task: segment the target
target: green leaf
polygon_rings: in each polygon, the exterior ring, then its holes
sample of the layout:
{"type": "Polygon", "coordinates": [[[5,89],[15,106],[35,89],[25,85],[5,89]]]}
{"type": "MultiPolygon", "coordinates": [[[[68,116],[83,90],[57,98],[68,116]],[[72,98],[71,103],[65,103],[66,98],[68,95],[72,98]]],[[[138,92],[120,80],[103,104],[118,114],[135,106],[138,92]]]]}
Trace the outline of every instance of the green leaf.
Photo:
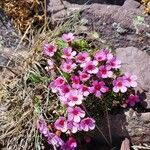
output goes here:
{"type": "Polygon", "coordinates": [[[58,40],[56,43],[59,49],[63,49],[63,48],[67,47],[67,43],[66,43],[62,40],[58,40]]]}
{"type": "Polygon", "coordinates": [[[32,83],[42,83],[42,81],[39,76],[32,73],[30,73],[29,77],[29,81],[30,79],[32,83]]]}
{"type": "Polygon", "coordinates": [[[66,80],[68,80],[70,78],[70,74],[66,73],[63,72],[63,75],[66,80]]]}
{"type": "Polygon", "coordinates": [[[90,49],[89,48],[89,46],[86,40],[82,39],[77,39],[79,40],[75,40],[72,44],[72,48],[73,47],[81,51],[86,50],[90,49]]]}

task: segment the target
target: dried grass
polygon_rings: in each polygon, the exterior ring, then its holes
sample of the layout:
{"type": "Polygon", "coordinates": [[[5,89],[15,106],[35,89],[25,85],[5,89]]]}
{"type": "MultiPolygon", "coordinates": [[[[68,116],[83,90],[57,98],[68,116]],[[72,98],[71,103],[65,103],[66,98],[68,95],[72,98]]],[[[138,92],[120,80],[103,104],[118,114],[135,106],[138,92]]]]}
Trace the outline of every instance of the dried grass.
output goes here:
{"type": "Polygon", "coordinates": [[[4,11],[7,15],[13,19],[13,22],[16,28],[17,28],[24,32],[28,27],[33,19],[35,24],[36,23],[38,22],[38,24],[45,22],[44,21],[44,0],[5,0],[0,3],[0,4],[4,10],[4,11]]]}
{"type": "Polygon", "coordinates": [[[142,3],[145,7],[145,12],[149,14],[150,14],[150,0],[141,0],[142,3]]]}
{"type": "MultiPolygon", "coordinates": [[[[42,46],[45,41],[50,42],[54,40],[58,35],[65,31],[70,30],[73,24],[78,22],[76,15],[75,15],[64,24],[60,24],[56,27],[54,31],[47,30],[47,23],[35,34],[36,36],[30,35],[30,41],[28,46],[29,48],[21,59],[17,59],[17,62],[14,67],[10,67],[9,62],[14,59],[13,55],[7,65],[8,66],[3,66],[3,72],[0,72],[1,76],[0,83],[0,139],[0,145],[5,146],[7,150],[17,150],[38,149],[36,150],[44,149],[44,146],[42,144],[41,137],[37,134],[36,125],[36,119],[41,117],[41,113],[45,115],[46,118],[48,114],[49,121],[51,123],[53,116],[49,115],[52,113],[56,114],[62,112],[57,111],[58,105],[56,100],[54,96],[50,94],[49,90],[48,90],[46,82],[44,82],[45,78],[41,75],[45,73],[41,62],[42,58],[41,53],[42,46]],[[39,76],[43,81],[42,83],[38,83],[32,84],[29,79],[31,73],[39,76]]],[[[25,39],[27,34],[33,33],[32,29],[32,25],[30,25],[23,36],[19,44],[25,39]]],[[[18,53],[17,48],[13,53],[18,53]]]]}

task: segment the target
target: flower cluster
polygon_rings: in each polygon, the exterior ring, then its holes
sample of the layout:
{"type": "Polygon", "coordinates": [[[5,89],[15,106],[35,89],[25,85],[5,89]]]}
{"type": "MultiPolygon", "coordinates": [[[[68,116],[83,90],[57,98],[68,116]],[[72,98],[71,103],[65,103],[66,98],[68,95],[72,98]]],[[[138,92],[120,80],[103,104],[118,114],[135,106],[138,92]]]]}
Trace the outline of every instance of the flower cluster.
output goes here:
{"type": "Polygon", "coordinates": [[[37,124],[37,128],[42,135],[46,138],[48,143],[51,145],[53,145],[55,147],[60,147],[61,149],[62,150],[75,150],[76,146],[77,148],[77,143],[75,139],[73,137],[69,137],[69,138],[66,142],[66,143],[57,135],[49,131],[49,130],[46,123],[43,119],[39,119],[41,120],[38,120],[37,124]]]}
{"type": "MultiPolygon", "coordinates": [[[[92,130],[94,130],[95,126],[95,120],[86,114],[86,109],[85,111],[84,103],[86,103],[86,100],[89,95],[94,95],[95,97],[103,99],[104,96],[110,93],[118,94],[118,93],[122,94],[126,93],[130,97],[123,102],[126,103],[130,106],[134,106],[139,101],[139,97],[137,95],[133,95],[130,91],[132,91],[131,89],[137,86],[137,77],[128,73],[116,75],[121,66],[121,61],[118,59],[107,49],[98,50],[94,55],[89,53],[86,51],[79,52],[71,45],[75,38],[72,33],[63,34],[62,38],[64,42],[68,43],[68,46],[63,49],[61,49],[57,46],[52,43],[51,44],[45,43],[43,53],[48,59],[48,65],[46,68],[47,71],[50,71],[52,69],[59,68],[57,76],[54,80],[50,82],[49,87],[53,93],[56,93],[58,97],[60,102],[66,109],[66,113],[62,116],[57,119],[54,124],[55,130],[61,131],[63,133],[69,134],[71,135],[75,133],[83,131],[86,132],[92,130]],[[54,62],[54,61],[59,52],[60,55],[60,63],[54,62]]],[[[61,146],[63,150],[64,149],[72,150],[76,148],[77,144],[74,138],[70,137],[68,141],[64,144],[60,139],[59,141],[57,136],[57,143],[52,141],[54,136],[49,135],[49,132],[44,123],[39,129],[39,130],[44,136],[48,138],[48,142],[52,144],[61,146]]]]}
{"type": "Polygon", "coordinates": [[[37,128],[42,135],[46,138],[47,138],[48,143],[54,145],[52,146],[57,146],[55,147],[60,146],[64,145],[64,141],[59,137],[55,134],[49,131],[48,127],[46,123],[43,119],[39,120],[38,120],[37,124],[37,128]]]}

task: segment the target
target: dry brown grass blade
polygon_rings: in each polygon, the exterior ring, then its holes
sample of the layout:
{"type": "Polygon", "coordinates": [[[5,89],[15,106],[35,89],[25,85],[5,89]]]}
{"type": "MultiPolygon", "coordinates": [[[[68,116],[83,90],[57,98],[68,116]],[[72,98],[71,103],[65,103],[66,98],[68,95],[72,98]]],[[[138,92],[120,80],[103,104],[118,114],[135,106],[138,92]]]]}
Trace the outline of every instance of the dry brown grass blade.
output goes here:
{"type": "Polygon", "coordinates": [[[28,111],[24,113],[20,119],[16,122],[10,123],[11,124],[7,130],[6,133],[1,136],[0,135],[0,140],[5,138],[6,137],[11,135],[16,132],[18,132],[13,128],[17,128],[19,124],[23,121],[24,121],[25,118],[30,114],[31,114],[31,112],[33,111],[29,110],[28,111]],[[11,130],[12,129],[14,130],[11,130]]]}

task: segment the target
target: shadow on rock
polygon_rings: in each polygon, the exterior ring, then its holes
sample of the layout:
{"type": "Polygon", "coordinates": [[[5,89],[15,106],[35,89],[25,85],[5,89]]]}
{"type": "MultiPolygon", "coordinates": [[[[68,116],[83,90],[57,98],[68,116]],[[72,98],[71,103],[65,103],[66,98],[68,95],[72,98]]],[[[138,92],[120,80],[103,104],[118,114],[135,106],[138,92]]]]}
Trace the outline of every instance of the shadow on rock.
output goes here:
{"type": "Polygon", "coordinates": [[[128,132],[126,128],[126,124],[127,126],[128,124],[126,120],[126,115],[125,115],[123,110],[119,110],[121,111],[115,115],[109,115],[109,117],[104,116],[98,124],[97,122],[98,127],[95,131],[92,136],[93,137],[90,144],[85,144],[84,149],[86,150],[90,150],[94,148],[94,150],[101,150],[99,149],[105,150],[109,150],[111,149],[116,150],[120,150],[121,145],[122,141],[126,138],[130,139],[129,133],[128,132]],[[109,128],[110,126],[110,130],[109,132],[109,128]],[[106,137],[107,141],[105,140],[106,137]],[[109,145],[108,143],[109,141],[109,145]],[[104,137],[105,135],[105,138],[104,137]]]}
{"type": "Polygon", "coordinates": [[[87,4],[97,3],[104,4],[118,5],[122,6],[124,4],[125,0],[65,0],[71,3],[75,3],[81,5],[86,3],[87,4]]]}

